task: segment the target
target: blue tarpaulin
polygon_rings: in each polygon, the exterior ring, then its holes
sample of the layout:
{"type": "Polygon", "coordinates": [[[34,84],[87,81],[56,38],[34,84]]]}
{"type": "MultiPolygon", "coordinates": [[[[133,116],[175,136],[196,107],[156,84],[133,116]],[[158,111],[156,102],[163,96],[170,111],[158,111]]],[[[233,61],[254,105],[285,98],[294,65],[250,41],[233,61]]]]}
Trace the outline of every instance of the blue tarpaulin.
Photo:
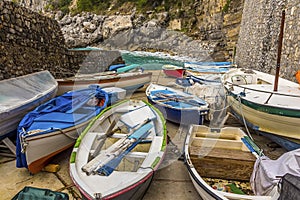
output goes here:
{"type": "Polygon", "coordinates": [[[104,91],[99,87],[95,85],[91,85],[89,88],[85,89],[77,90],[68,92],[49,101],[39,106],[34,110],[25,115],[19,124],[18,129],[18,135],[16,143],[17,162],[16,164],[19,168],[23,167],[27,167],[27,165],[25,153],[21,152],[22,150],[21,141],[21,137],[31,137],[26,132],[39,129],[43,131],[35,134],[46,134],[54,131],[58,129],[62,129],[70,127],[84,122],[99,114],[107,105],[109,101],[109,97],[108,93],[104,91]],[[100,102],[102,102],[101,105],[91,104],[90,101],[96,98],[100,102]],[[84,109],[86,111],[78,113],[80,109],[84,109]]]}

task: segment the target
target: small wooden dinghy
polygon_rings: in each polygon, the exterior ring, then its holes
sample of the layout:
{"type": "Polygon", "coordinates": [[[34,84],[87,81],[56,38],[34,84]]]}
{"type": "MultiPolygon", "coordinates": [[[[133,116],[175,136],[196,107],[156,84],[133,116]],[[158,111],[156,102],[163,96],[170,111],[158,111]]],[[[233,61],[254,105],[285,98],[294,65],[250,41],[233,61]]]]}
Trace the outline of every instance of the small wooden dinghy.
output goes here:
{"type": "Polygon", "coordinates": [[[0,140],[1,140],[10,135],[15,134],[19,123],[25,115],[36,107],[52,98],[56,95],[58,85],[54,78],[49,71],[42,71],[14,78],[3,80],[0,81],[0,140]]]}
{"type": "Polygon", "coordinates": [[[146,94],[148,101],[160,110],[164,115],[167,120],[180,124],[203,124],[205,116],[209,113],[209,106],[207,102],[200,98],[194,95],[186,93],[185,92],[168,87],[151,83],[146,90],[146,94]]]}
{"type": "Polygon", "coordinates": [[[160,165],[166,152],[166,131],[165,122],[161,113],[149,104],[139,100],[127,100],[116,104],[106,109],[94,119],[79,137],[74,147],[70,161],[70,174],[74,183],[79,189],[84,197],[88,199],[141,199],[148,188],[154,174],[160,165]]]}
{"type": "Polygon", "coordinates": [[[88,88],[69,92],[55,98],[41,105],[34,110],[28,113],[22,120],[19,125],[16,149],[17,155],[17,167],[19,168],[26,167],[32,174],[39,172],[49,161],[53,156],[65,150],[73,145],[81,132],[93,118],[103,110],[111,100],[117,100],[117,97],[114,97],[103,89],[93,85],[88,88]]]}
{"type": "Polygon", "coordinates": [[[245,133],[240,128],[234,127],[227,127],[219,129],[217,132],[213,132],[209,127],[201,125],[192,125],[186,137],[184,152],[184,156],[187,168],[192,181],[196,189],[201,197],[206,200],[213,200],[218,199],[222,200],[235,199],[277,199],[279,195],[276,188],[267,196],[255,196],[250,190],[250,180],[254,165],[258,157],[259,149],[245,133]]]}
{"type": "Polygon", "coordinates": [[[166,76],[168,76],[178,78],[182,78],[185,72],[185,68],[173,65],[167,64],[168,65],[164,65],[163,64],[162,69],[166,76]]]}

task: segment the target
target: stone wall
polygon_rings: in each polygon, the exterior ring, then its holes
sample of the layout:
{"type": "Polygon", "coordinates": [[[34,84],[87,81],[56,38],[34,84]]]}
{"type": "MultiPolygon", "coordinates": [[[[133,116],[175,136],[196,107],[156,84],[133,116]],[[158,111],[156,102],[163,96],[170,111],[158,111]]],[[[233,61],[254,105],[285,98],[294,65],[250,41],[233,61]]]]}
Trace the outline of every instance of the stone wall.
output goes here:
{"type": "Polygon", "coordinates": [[[299,49],[300,41],[299,33],[300,29],[299,23],[300,11],[300,5],[298,0],[274,1],[276,0],[245,0],[245,4],[242,18],[241,29],[239,34],[239,38],[237,46],[236,62],[238,66],[256,69],[273,74],[275,74],[277,62],[277,53],[282,11],[285,7],[286,12],[285,21],[284,36],[280,67],[280,76],[291,80],[295,80],[294,75],[297,70],[299,70],[300,62],[300,53],[299,49]]]}
{"type": "Polygon", "coordinates": [[[112,53],[107,51],[79,51],[71,52],[66,48],[64,39],[60,27],[56,21],[41,15],[9,1],[0,1],[0,80],[23,75],[43,70],[48,70],[57,78],[67,77],[76,74],[81,67],[85,68],[85,71],[93,72],[94,71],[104,71],[108,65],[112,64],[115,60],[120,58],[120,53],[116,52],[112,53]],[[87,66],[91,67],[87,70],[87,66]]]}

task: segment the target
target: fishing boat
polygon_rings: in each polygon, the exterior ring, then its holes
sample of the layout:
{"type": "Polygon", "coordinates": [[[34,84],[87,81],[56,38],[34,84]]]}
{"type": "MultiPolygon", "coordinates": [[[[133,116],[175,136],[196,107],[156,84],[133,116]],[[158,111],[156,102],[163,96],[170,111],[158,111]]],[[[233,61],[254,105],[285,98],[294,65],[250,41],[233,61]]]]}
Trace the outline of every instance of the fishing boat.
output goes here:
{"type": "Polygon", "coordinates": [[[204,74],[222,74],[228,71],[229,69],[237,67],[231,62],[186,62],[185,61],[184,66],[186,69],[186,74],[189,75],[200,76],[204,74]]]}
{"type": "Polygon", "coordinates": [[[106,109],[94,119],[90,123],[77,140],[70,158],[70,176],[75,184],[86,199],[142,199],[150,184],[154,174],[161,164],[166,151],[166,128],[164,119],[161,113],[153,106],[141,100],[125,100],[106,109]]]}
{"type": "MultiPolygon", "coordinates": [[[[184,158],[190,176],[194,186],[198,192],[202,199],[209,200],[248,199],[259,199],[272,200],[278,199],[279,194],[278,191],[277,184],[273,185],[272,190],[266,195],[255,195],[251,189],[250,182],[256,161],[260,156],[260,150],[250,138],[238,127],[226,127],[219,129],[212,129],[203,125],[191,125],[186,137],[184,149],[184,158]]],[[[280,179],[276,179],[278,184],[280,179]]]]}
{"type": "Polygon", "coordinates": [[[151,83],[146,90],[146,94],[148,101],[160,110],[163,114],[166,119],[175,123],[182,124],[203,124],[204,120],[207,115],[209,111],[209,106],[207,102],[200,98],[194,95],[186,93],[182,91],[174,89],[173,88],[151,83]]]}
{"type": "Polygon", "coordinates": [[[167,64],[168,65],[164,65],[163,64],[162,69],[165,75],[170,77],[181,78],[183,77],[185,72],[185,68],[173,65],[167,64]]]}
{"type": "Polygon", "coordinates": [[[188,87],[193,85],[196,83],[202,84],[205,85],[220,85],[221,83],[221,76],[218,74],[208,74],[196,75],[192,72],[189,72],[189,76],[188,74],[185,78],[177,78],[175,81],[176,84],[184,87],[188,87]]]}
{"type": "Polygon", "coordinates": [[[118,94],[110,92],[110,94],[104,90],[92,84],[89,88],[68,92],[49,101],[39,106],[24,117],[18,127],[18,133],[16,145],[17,159],[17,168],[28,168],[30,173],[34,174],[40,171],[51,159],[55,155],[65,150],[73,145],[81,132],[93,118],[103,110],[113,100],[117,100],[118,94]]]}
{"type": "Polygon", "coordinates": [[[58,85],[54,78],[49,71],[42,71],[34,73],[14,78],[12,78],[0,81],[0,141],[13,134],[16,134],[16,130],[20,121],[21,121],[25,114],[32,110],[39,105],[47,101],[52,98],[56,95],[58,85]]]}
{"type": "Polygon", "coordinates": [[[239,68],[231,70],[222,76],[222,81],[225,87],[227,94],[227,102],[230,107],[231,112],[242,122],[246,122],[245,125],[266,136],[288,150],[292,150],[300,147],[300,135],[299,131],[300,117],[300,95],[299,84],[282,78],[278,79],[279,86],[278,86],[277,91],[274,91],[274,84],[275,76],[259,71],[239,68]]]}
{"type": "Polygon", "coordinates": [[[232,67],[233,63],[228,61],[218,62],[209,61],[206,61],[202,62],[184,62],[184,66],[187,68],[211,68],[209,67],[217,68],[222,67],[220,68],[232,67]]]}
{"type": "Polygon", "coordinates": [[[113,71],[104,72],[91,74],[79,74],[73,77],[62,79],[56,79],[58,83],[58,90],[57,94],[60,95],[68,91],[76,90],[85,88],[92,84],[98,84],[101,88],[108,87],[116,87],[124,89],[128,91],[134,91],[139,89],[150,83],[152,76],[152,72],[134,72],[118,73],[113,71]]]}

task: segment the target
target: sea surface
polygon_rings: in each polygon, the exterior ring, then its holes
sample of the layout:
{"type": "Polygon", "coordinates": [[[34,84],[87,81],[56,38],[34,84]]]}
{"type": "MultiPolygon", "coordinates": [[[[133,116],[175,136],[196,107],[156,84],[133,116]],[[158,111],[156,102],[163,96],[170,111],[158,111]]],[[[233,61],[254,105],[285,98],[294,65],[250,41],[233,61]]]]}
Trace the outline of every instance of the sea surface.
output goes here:
{"type": "Polygon", "coordinates": [[[174,56],[164,53],[160,52],[150,53],[152,52],[136,51],[132,52],[128,51],[120,51],[123,59],[124,60],[126,65],[137,64],[142,65],[140,66],[146,70],[159,70],[161,69],[163,65],[169,64],[183,67],[184,63],[185,62],[192,61],[196,61],[195,59],[187,57],[174,56]]]}

